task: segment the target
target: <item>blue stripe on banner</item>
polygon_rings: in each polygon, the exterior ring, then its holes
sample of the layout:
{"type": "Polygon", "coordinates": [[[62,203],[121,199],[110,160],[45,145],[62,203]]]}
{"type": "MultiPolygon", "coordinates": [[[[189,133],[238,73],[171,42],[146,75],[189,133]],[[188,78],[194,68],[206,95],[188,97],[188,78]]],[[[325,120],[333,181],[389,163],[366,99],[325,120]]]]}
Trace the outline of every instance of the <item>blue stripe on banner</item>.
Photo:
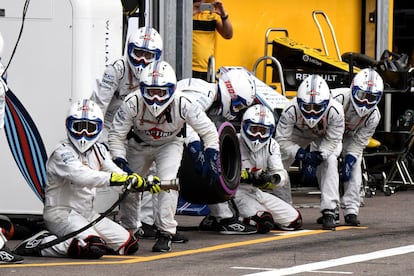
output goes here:
{"type": "Polygon", "coordinates": [[[44,187],[47,179],[45,166],[47,158],[46,151],[40,135],[35,125],[28,112],[14,94],[10,90],[6,92],[6,115],[5,126],[6,134],[9,144],[11,150],[18,167],[26,181],[41,201],[44,201],[44,187]]]}

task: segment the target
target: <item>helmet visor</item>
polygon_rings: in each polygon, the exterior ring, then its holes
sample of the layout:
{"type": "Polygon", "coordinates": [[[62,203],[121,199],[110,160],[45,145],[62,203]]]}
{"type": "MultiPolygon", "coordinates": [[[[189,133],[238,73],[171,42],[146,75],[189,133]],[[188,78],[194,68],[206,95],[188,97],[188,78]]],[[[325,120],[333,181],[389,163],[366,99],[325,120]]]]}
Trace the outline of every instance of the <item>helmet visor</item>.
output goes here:
{"type": "Polygon", "coordinates": [[[238,96],[234,98],[236,99],[232,99],[231,102],[231,111],[232,115],[236,115],[242,110],[247,108],[248,106],[245,100],[239,96],[238,96]]]}
{"type": "Polygon", "coordinates": [[[80,138],[84,136],[91,138],[95,137],[96,135],[100,133],[101,130],[102,122],[86,120],[82,120],[70,119],[68,121],[68,128],[73,136],[76,138],[80,138]]]}
{"type": "Polygon", "coordinates": [[[141,48],[136,47],[132,44],[130,44],[129,51],[130,59],[134,66],[137,66],[143,63],[146,65],[154,61],[156,57],[156,52],[141,48]]]}
{"type": "Polygon", "coordinates": [[[258,140],[261,142],[264,142],[271,137],[273,131],[273,127],[272,126],[268,126],[261,124],[254,123],[249,121],[246,121],[244,125],[244,130],[249,139],[253,141],[258,140]]]}
{"type": "Polygon", "coordinates": [[[359,89],[356,89],[354,92],[354,99],[357,105],[360,106],[364,106],[371,107],[375,105],[378,101],[381,95],[380,94],[376,94],[359,89]]]}
{"type": "Polygon", "coordinates": [[[302,111],[309,114],[313,113],[314,114],[318,114],[324,111],[325,107],[325,104],[323,103],[318,103],[320,104],[314,103],[308,103],[302,102],[300,107],[302,111]]]}
{"type": "Polygon", "coordinates": [[[170,97],[170,88],[168,87],[143,87],[142,90],[143,97],[145,98],[147,103],[151,104],[155,103],[162,104],[167,101],[170,97]]]}

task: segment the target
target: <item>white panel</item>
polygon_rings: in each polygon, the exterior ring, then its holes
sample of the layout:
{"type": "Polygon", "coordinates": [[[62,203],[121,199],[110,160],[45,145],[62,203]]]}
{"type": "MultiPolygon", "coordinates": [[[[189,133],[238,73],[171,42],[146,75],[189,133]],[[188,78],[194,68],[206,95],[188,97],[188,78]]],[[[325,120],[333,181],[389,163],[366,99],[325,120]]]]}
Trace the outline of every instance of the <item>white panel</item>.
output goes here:
{"type": "MultiPolygon", "coordinates": [[[[101,78],[105,65],[122,55],[122,8],[121,1],[101,0],[31,0],[29,6],[27,14],[34,15],[26,18],[22,36],[14,57],[8,71],[8,84],[12,90],[30,113],[38,128],[49,154],[60,140],[66,137],[64,122],[67,110],[73,99],[89,97],[97,79],[101,78]]],[[[31,190],[18,169],[9,148],[2,129],[0,137],[0,173],[2,177],[0,184],[0,213],[7,214],[41,214],[43,206],[31,190]]],[[[6,42],[2,62],[7,64],[19,33],[24,0],[0,0],[0,8],[6,8],[6,17],[0,17],[0,29],[6,42]],[[17,18],[11,18],[14,13],[17,18]]]]}

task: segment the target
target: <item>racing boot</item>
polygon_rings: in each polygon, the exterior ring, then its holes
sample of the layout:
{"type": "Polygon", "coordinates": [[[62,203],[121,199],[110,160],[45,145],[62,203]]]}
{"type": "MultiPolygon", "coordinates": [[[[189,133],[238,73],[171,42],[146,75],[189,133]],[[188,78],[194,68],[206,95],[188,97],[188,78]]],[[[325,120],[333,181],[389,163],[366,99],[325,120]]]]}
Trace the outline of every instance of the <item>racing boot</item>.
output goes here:
{"type": "Polygon", "coordinates": [[[353,226],[358,226],[360,225],[360,221],[358,219],[357,215],[353,214],[349,214],[345,216],[345,221],[346,225],[353,226]]]}
{"type": "Polygon", "coordinates": [[[167,252],[171,251],[172,235],[168,233],[162,232],[158,232],[157,234],[157,238],[156,242],[152,248],[152,252],[167,252]]]}
{"type": "Polygon", "coordinates": [[[333,210],[323,210],[322,213],[322,229],[325,230],[330,230],[334,231],[336,230],[335,217],[335,211],[333,210]]]}
{"type": "MultiPolygon", "coordinates": [[[[338,225],[340,224],[340,218],[339,209],[339,205],[336,209],[335,207],[335,224],[338,225]]],[[[318,224],[323,224],[323,218],[322,216],[318,218],[317,221],[318,224]]]]}

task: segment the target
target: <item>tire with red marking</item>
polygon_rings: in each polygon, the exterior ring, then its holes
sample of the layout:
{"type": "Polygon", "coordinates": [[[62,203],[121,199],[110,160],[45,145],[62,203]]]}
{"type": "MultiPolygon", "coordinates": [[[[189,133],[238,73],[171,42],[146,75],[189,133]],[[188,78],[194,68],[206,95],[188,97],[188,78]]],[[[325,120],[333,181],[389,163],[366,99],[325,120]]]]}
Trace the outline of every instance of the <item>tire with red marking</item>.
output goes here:
{"type": "Polygon", "coordinates": [[[196,173],[194,167],[194,163],[191,155],[187,149],[184,150],[183,158],[179,172],[180,186],[180,192],[182,197],[187,201],[191,203],[204,204],[211,204],[224,202],[233,197],[236,192],[240,182],[241,162],[240,149],[236,131],[233,125],[227,121],[218,126],[219,140],[219,166],[221,173],[218,181],[212,181],[209,176],[203,177],[196,173]]]}

